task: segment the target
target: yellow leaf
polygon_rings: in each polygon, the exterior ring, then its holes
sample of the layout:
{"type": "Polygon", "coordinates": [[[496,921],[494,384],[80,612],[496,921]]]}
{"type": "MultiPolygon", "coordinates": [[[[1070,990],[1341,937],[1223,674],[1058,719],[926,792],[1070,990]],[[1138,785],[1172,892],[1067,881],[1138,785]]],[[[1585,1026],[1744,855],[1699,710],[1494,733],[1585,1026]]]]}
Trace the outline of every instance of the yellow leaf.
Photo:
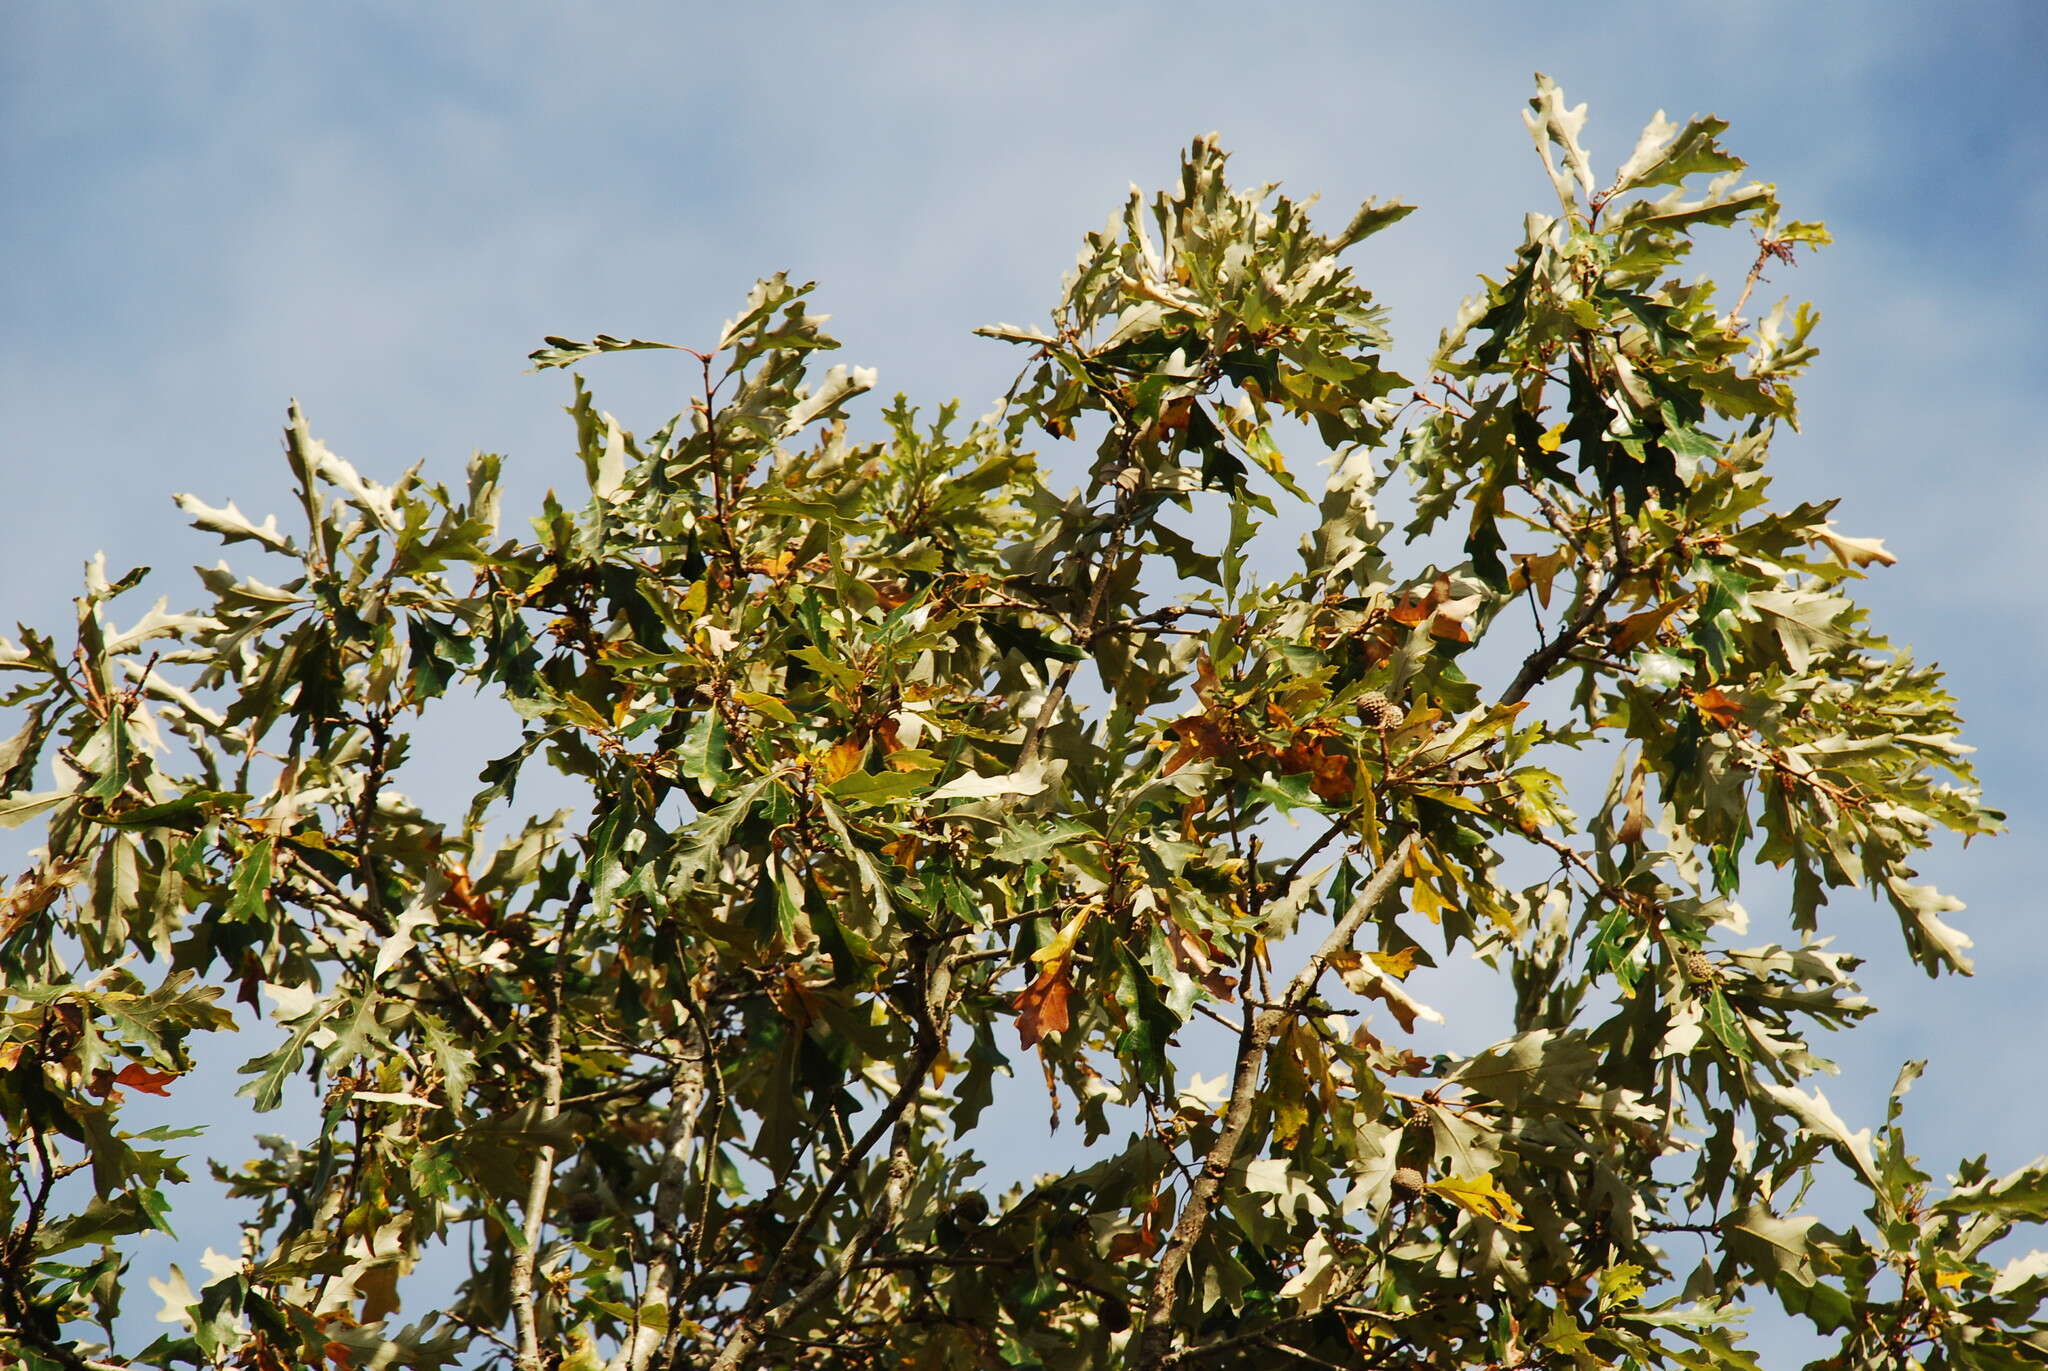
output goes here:
{"type": "Polygon", "coordinates": [[[1600,1302],[1603,1308],[1614,1304],[1635,1302],[1644,1294],[1647,1288],[1642,1278],[1643,1270],[1639,1265],[1628,1262],[1620,1262],[1602,1271],[1599,1276],[1600,1302]]]}
{"type": "Polygon", "coordinates": [[[1434,803],[1456,810],[1483,815],[1487,815],[1490,811],[1482,804],[1454,790],[1434,787],[1418,791],[1434,803]]]}
{"type": "Polygon", "coordinates": [[[1032,954],[1030,960],[1044,967],[1048,973],[1057,973],[1071,957],[1076,940],[1096,909],[1091,904],[1079,911],[1058,931],[1050,942],[1032,954]]]}
{"type": "Polygon", "coordinates": [[[1490,1172],[1482,1172],[1470,1177],[1455,1176],[1427,1184],[1427,1190],[1474,1215],[1497,1223],[1513,1231],[1530,1231],[1529,1226],[1520,1222],[1522,1211],[1513,1197],[1500,1190],[1490,1172]]]}
{"type": "Polygon", "coordinates": [[[1452,902],[1446,899],[1428,882],[1418,879],[1412,885],[1412,903],[1415,910],[1434,923],[1440,923],[1442,912],[1456,907],[1452,902]]]}
{"type": "Polygon", "coordinates": [[[1411,947],[1392,953],[1371,952],[1367,954],[1381,971],[1397,980],[1405,979],[1415,967],[1419,949],[1411,947]]]}
{"type": "Polygon", "coordinates": [[[746,570],[762,572],[778,582],[788,579],[793,561],[793,553],[789,550],[785,550],[772,557],[759,558],[746,564],[746,570]]]}
{"type": "Polygon", "coordinates": [[[550,563],[543,566],[530,581],[522,594],[522,599],[531,602],[555,580],[560,569],[557,564],[550,563]]]}
{"type": "Polygon", "coordinates": [[[1935,1278],[1935,1283],[1938,1289],[1952,1290],[1961,1288],[1967,1279],[1967,1272],[1959,1271],[1939,1271],[1935,1278]]]}
{"type": "Polygon", "coordinates": [[[1547,453],[1554,453],[1561,447],[1568,424],[1568,421],[1556,424],[1542,434],[1538,440],[1538,448],[1547,453]]]}
{"type": "Polygon", "coordinates": [[[825,785],[835,784],[859,768],[864,749],[859,743],[842,739],[821,755],[817,762],[816,773],[825,785]]]}

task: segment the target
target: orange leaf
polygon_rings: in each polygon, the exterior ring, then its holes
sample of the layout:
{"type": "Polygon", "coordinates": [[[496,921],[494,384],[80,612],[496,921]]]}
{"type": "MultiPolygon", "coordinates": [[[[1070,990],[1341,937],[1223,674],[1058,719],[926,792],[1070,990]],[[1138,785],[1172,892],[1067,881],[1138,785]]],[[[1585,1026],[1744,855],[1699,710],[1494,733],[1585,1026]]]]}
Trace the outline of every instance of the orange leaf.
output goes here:
{"type": "Polygon", "coordinates": [[[890,857],[906,870],[914,869],[922,846],[922,839],[914,834],[901,836],[883,845],[881,850],[884,855],[890,857]]]}
{"type": "Polygon", "coordinates": [[[1450,641],[1470,642],[1470,634],[1461,621],[1476,610],[1482,601],[1476,596],[1453,600],[1453,587],[1448,574],[1440,574],[1425,595],[1407,592],[1389,614],[1395,622],[1410,627],[1428,620],[1432,636],[1450,641]]]}
{"type": "Polygon", "coordinates": [[[1326,753],[1318,749],[1312,769],[1311,788],[1318,797],[1330,803],[1343,803],[1351,798],[1354,788],[1351,759],[1339,753],[1326,753]]]}
{"type": "Polygon", "coordinates": [[[477,894],[465,866],[457,864],[451,868],[448,901],[462,914],[488,926],[491,922],[493,907],[489,898],[477,894]]]}
{"type": "Polygon", "coordinates": [[[113,1084],[153,1095],[167,1097],[169,1093],[164,1087],[169,1082],[177,1078],[177,1072],[156,1072],[138,1063],[130,1063],[113,1076],[113,1084]]]}
{"type": "Polygon", "coordinates": [[[1037,1046],[1047,1034],[1064,1032],[1069,1026],[1068,996],[1071,988],[1063,961],[1056,966],[1049,968],[1019,995],[1014,1004],[1022,1046],[1027,1049],[1037,1046]]]}
{"type": "Polygon", "coordinates": [[[1169,727],[1179,740],[1179,746],[1163,767],[1164,774],[1171,774],[1189,762],[1223,755],[1226,745],[1222,731],[1207,714],[1197,714],[1178,720],[1169,727]]]}
{"type": "Polygon", "coordinates": [[[117,1093],[120,1088],[124,1087],[159,1096],[168,1096],[164,1084],[176,1078],[177,1072],[154,1072],[139,1064],[130,1063],[117,1073],[101,1068],[95,1069],[87,1088],[92,1093],[103,1098],[117,1093]]]}
{"type": "Polygon", "coordinates": [[[824,1003],[793,967],[785,967],[780,978],[767,982],[766,989],[771,1002],[778,1011],[801,1027],[807,1027],[822,1017],[824,1003]]]}
{"type": "Polygon", "coordinates": [[[1610,649],[1618,653],[1629,652],[1650,639],[1661,629],[1670,616],[1692,599],[1689,593],[1622,619],[1610,629],[1610,649]]]}
{"type": "Polygon", "coordinates": [[[1710,688],[1694,696],[1694,703],[1703,715],[1722,728],[1733,728],[1741,722],[1742,716],[1741,706],[1718,689],[1710,688]]]}
{"type": "Polygon", "coordinates": [[[1510,590],[1518,593],[1533,586],[1541,605],[1546,609],[1550,605],[1555,578],[1567,560],[1567,554],[1560,551],[1541,555],[1522,554],[1515,557],[1515,567],[1510,576],[1510,590]]]}

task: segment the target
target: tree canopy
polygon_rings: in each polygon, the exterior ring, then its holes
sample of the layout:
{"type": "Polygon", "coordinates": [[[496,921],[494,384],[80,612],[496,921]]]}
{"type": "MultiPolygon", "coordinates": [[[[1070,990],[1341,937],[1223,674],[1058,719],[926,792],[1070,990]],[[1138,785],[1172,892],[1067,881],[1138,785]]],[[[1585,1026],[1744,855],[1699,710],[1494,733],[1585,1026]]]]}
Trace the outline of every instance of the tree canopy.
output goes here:
{"type": "Polygon", "coordinates": [[[186,494],[180,507],[238,560],[198,571],[207,599],[187,612],[128,607],[144,573],[90,568],[73,631],[1,641],[0,824],[42,823],[43,844],[0,908],[0,1366],[755,1368],[1204,1367],[1745,1368],[1744,1306],[1775,1301],[1838,1344],[1828,1368],[2048,1366],[2048,1253],[1995,1258],[1992,1246],[2048,1215],[2048,1158],[2002,1177],[1973,1160],[1938,1183],[1908,1151],[1898,1101],[1873,1132],[1830,1107],[1813,1038],[1873,1012],[1823,925],[1869,936],[1857,891],[1885,904],[1928,973],[1969,970],[1950,898],[1911,865],[1937,835],[1991,833],[1939,674],[1877,634],[1849,592],[1885,548],[1835,529],[1828,504],[1774,505],[1766,466],[1814,350],[1812,309],[1750,306],[1765,271],[1827,241],[1723,147],[1721,120],[1654,121],[1611,179],[1595,175],[1576,110],[1542,79],[1527,119],[1556,195],[1414,381],[1388,370],[1383,315],[1342,254],[1410,209],[1370,202],[1332,233],[1272,186],[1234,187],[1216,141],[1195,140],[1172,187],[1091,233],[1045,324],[982,329],[1023,359],[1017,384],[983,419],[894,399],[864,438],[844,412],[874,373],[837,365],[806,286],[771,276],[705,345],[547,338],[537,368],[664,348],[688,393],[680,412],[643,436],[618,423],[575,376],[570,407],[583,490],[507,520],[497,456],[475,456],[462,487],[366,477],[289,414],[292,530],[186,494]],[[211,1178],[248,1215],[243,1249],[153,1283],[168,1332],[135,1347],[131,1271],[188,1175],[189,1132],[127,1124],[241,1027],[260,1045],[243,1091],[263,1111],[300,1091],[320,1127],[211,1178]],[[425,813],[399,790],[415,741],[477,693],[510,705],[505,738],[465,813],[425,813]],[[1428,969],[1454,956],[1491,967],[1514,1033],[1467,1056],[1415,1050],[1428,969]],[[1001,1074],[1020,1075],[1079,1139],[1069,1165],[1007,1188],[980,1179],[1001,1074]],[[1680,274],[1697,234],[1748,233],[1755,263],[1734,293],[1680,274]],[[1863,1220],[1830,1228],[1808,1197],[1823,1174],[1865,1191],[1863,1220]],[[1257,535],[1299,528],[1299,568],[1274,566],[1257,535]],[[544,772],[560,812],[521,807],[544,772]],[[1773,902],[1751,935],[1744,882],[1773,902]]]}

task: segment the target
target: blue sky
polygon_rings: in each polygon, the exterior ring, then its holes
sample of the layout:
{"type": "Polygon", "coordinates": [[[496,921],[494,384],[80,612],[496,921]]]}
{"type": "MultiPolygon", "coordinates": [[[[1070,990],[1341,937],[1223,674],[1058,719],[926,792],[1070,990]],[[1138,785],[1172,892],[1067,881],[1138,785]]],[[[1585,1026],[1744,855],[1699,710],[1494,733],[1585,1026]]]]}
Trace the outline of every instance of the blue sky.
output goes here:
{"type": "MultiPolygon", "coordinates": [[[[2035,3],[1528,5],[915,4],[263,5],[15,3],[0,9],[0,335],[0,624],[60,625],[85,557],[151,563],[174,596],[184,567],[219,555],[168,504],[180,489],[255,512],[283,506],[277,432],[291,395],[334,449],[383,478],[419,459],[451,478],[474,447],[507,453],[515,496],[572,480],[560,378],[526,375],[524,357],[544,333],[706,340],[760,273],[816,278],[852,361],[881,368],[881,390],[983,405],[1006,385],[1016,358],[971,328],[1042,315],[1084,231],[1102,223],[1130,183],[1163,184],[1192,134],[1220,130],[1240,177],[1324,192],[1333,219],[1369,193],[1417,202],[1422,211],[1357,253],[1412,362],[1483,271],[1497,271],[1548,192],[1517,115],[1538,68],[1592,108],[1587,141],[1611,165],[1655,110],[1731,119],[1730,142],[1802,217],[1828,219],[1839,245],[1763,288],[1819,302],[1823,357],[1805,392],[1805,433],[1779,447],[1784,498],[1846,497],[1839,524],[1886,540],[1901,562],[1866,586],[1880,625],[1952,671],[1992,799],[2012,815],[2011,837],[1929,861],[1926,870],[1969,901],[1978,978],[1931,985],[1903,964],[1888,916],[1845,906],[1830,931],[1873,958],[1867,982],[1886,1012],[1838,1050],[1846,1076],[1829,1094],[1852,1120],[1870,1122],[1901,1057],[1933,1056],[1907,1116],[1935,1170],[1979,1150],[2008,1167],[2048,1147],[2048,1105],[2036,1043],[2048,949],[2033,864],[2048,833],[2048,730],[2042,726],[2048,476],[2035,408],[2048,341],[2048,7],[2035,3]]],[[[605,407],[648,425],[675,409],[659,359],[628,356],[591,373],[605,407]]]]}

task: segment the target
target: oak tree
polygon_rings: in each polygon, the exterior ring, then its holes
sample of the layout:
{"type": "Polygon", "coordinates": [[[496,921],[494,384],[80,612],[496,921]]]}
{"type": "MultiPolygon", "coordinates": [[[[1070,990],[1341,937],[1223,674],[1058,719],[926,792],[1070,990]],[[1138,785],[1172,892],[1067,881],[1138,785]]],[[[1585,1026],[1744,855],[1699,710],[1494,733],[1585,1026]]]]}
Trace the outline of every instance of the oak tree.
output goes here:
{"type": "Polygon", "coordinates": [[[894,400],[873,421],[846,416],[874,374],[838,365],[804,286],[773,276],[702,346],[548,338],[539,369],[664,348],[689,398],[652,432],[631,432],[571,382],[578,493],[507,518],[492,455],[452,491],[411,470],[384,485],[332,453],[294,407],[284,445],[300,504],[285,526],[181,495],[185,514],[230,547],[189,612],[130,607],[142,574],[90,569],[73,628],[4,642],[0,822],[42,824],[41,846],[0,909],[0,1365],[409,1368],[1754,1367],[1740,1313],[1774,1301],[1837,1344],[1828,1368],[2048,1366],[2048,1254],[1993,1261],[1991,1246],[2048,1215],[2048,1159],[2002,1177],[1967,1159],[1939,1182],[1911,1156],[1898,1116],[1852,1128],[1816,1087],[1816,1036],[1870,1014],[1834,928],[1873,937],[1853,897],[1875,896],[1927,972],[1967,971],[1967,941],[1912,863],[1936,835],[1990,833],[1940,675],[1876,633],[1850,593],[1885,548],[1835,529],[1828,505],[1772,502],[1768,459],[1814,351],[1812,310],[1751,304],[1765,271],[1827,241],[1722,146],[1722,121],[1653,122],[1612,176],[1595,174],[1576,110],[1543,81],[1526,117],[1557,197],[1447,331],[1419,381],[1389,370],[1382,314],[1342,254],[1409,211],[1370,202],[1333,232],[1272,187],[1235,187],[1215,141],[1196,140],[1173,187],[1091,233],[1046,322],[981,330],[1022,361],[1017,384],[983,419],[894,400]],[[319,1126],[211,1179],[248,1216],[241,1250],[133,1289],[189,1169],[190,1134],[136,1124],[238,1025],[262,1048],[243,1070],[257,1111],[306,1100],[319,1126]],[[424,813],[400,788],[420,740],[480,694],[510,707],[467,811],[424,813]],[[1417,1051],[1431,968],[1454,956],[1491,967],[1513,1034],[1465,1054],[1417,1051]],[[1071,1150],[1023,1184],[984,1184],[981,1156],[1023,1109],[1065,1115],[1071,1150]],[[1683,273],[1695,237],[1722,232],[1755,253],[1734,293],[1683,273]],[[1806,1198],[1818,1176],[1861,1188],[1864,1217],[1830,1227],[1806,1198]],[[1297,565],[1259,550],[1299,531],[1297,565]],[[168,1332],[126,1338],[161,1303],[168,1332]]]}

